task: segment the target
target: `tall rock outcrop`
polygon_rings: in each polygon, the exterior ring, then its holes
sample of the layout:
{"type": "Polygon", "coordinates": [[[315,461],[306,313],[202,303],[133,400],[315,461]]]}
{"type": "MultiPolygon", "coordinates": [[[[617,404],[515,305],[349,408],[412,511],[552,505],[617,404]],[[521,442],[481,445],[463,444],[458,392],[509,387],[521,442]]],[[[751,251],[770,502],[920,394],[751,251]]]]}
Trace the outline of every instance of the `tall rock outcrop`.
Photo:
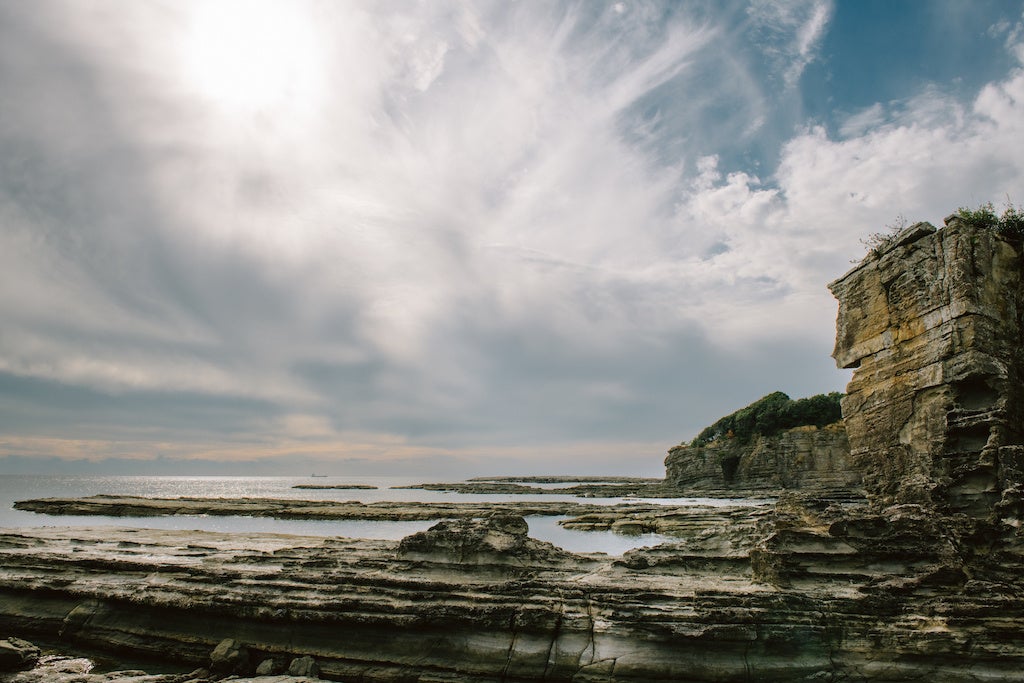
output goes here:
{"type": "Polygon", "coordinates": [[[999,236],[995,230],[970,226],[952,216],[941,232],[925,222],[909,227],[829,287],[840,303],[834,357],[839,367],[855,369],[842,405],[853,461],[864,474],[866,490],[880,503],[916,503],[983,516],[1005,495],[1016,501],[1024,462],[1024,395],[1024,297],[1021,246],[999,236]]]}

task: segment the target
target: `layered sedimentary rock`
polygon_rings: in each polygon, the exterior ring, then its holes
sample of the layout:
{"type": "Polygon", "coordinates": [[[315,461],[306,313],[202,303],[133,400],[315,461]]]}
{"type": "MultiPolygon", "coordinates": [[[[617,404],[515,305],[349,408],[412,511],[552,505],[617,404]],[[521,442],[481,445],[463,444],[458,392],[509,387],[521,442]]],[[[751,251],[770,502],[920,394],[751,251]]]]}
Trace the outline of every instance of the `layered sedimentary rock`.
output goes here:
{"type": "Polygon", "coordinates": [[[834,357],[840,367],[856,369],[842,405],[853,458],[869,492],[884,501],[929,504],[985,516],[1005,493],[1019,487],[1024,456],[1024,400],[1024,299],[1021,248],[988,229],[973,228],[952,216],[941,232],[924,222],[911,227],[830,286],[840,303],[834,357]]]}
{"type": "MultiPolygon", "coordinates": [[[[31,669],[14,673],[4,674],[0,673],[0,683],[212,683],[222,678],[209,670],[202,668],[183,674],[153,674],[137,669],[132,669],[101,672],[94,671],[94,664],[89,658],[59,655],[48,655],[41,658],[31,669]]],[[[315,677],[265,674],[252,677],[231,676],[230,680],[234,683],[318,683],[319,679],[315,677]]]]}
{"type": "MultiPolygon", "coordinates": [[[[680,508],[653,503],[620,503],[612,505],[585,504],[568,501],[477,503],[454,502],[450,503],[390,502],[372,503],[239,498],[157,498],[99,495],[80,498],[52,498],[17,501],[14,507],[21,510],[54,515],[138,517],[192,515],[236,516],[240,515],[294,519],[384,521],[469,520],[488,518],[497,515],[534,516],[563,516],[559,524],[568,528],[583,530],[609,530],[622,533],[691,533],[693,518],[707,519],[700,514],[705,508],[694,506],[680,508]]],[[[737,522],[736,517],[753,518],[750,507],[768,505],[771,500],[754,500],[714,506],[711,510],[716,520],[737,522]]]]}
{"type": "Polygon", "coordinates": [[[0,629],[110,651],[169,658],[180,664],[206,665],[210,651],[227,637],[247,648],[247,662],[313,657],[324,679],[356,682],[699,681],[887,680],[1013,681],[1024,666],[1024,606],[1014,584],[991,574],[969,576],[958,563],[960,549],[933,541],[949,532],[925,511],[907,508],[879,515],[816,507],[794,499],[748,526],[694,524],[691,535],[672,545],[632,551],[621,558],[571,554],[527,538],[522,520],[506,517],[445,523],[398,543],[285,536],[119,529],[40,529],[0,532],[0,629]]]}
{"type": "Polygon", "coordinates": [[[721,439],[705,446],[678,445],[669,450],[666,460],[666,483],[683,491],[770,491],[774,489],[794,489],[812,492],[854,491],[859,487],[860,474],[851,464],[846,433],[841,422],[820,429],[812,426],[794,428],[772,436],[756,436],[748,444],[732,439],[721,439]]]}
{"type": "Polygon", "coordinates": [[[818,637],[824,626],[821,616],[804,612],[804,598],[753,583],[746,556],[750,544],[715,542],[715,529],[689,547],[669,554],[638,551],[621,560],[603,555],[573,555],[527,538],[522,519],[504,518],[445,524],[399,543],[336,539],[112,529],[50,529],[0,533],[0,629],[60,637],[63,641],[202,664],[215,644],[228,636],[247,646],[251,662],[270,657],[313,656],[324,678],[349,681],[575,681],[741,680],[755,661],[769,679],[785,680],[772,672],[814,673],[829,666],[827,644],[818,637]],[[791,661],[794,647],[806,653],[797,666],[791,661]]]}
{"type": "Polygon", "coordinates": [[[181,515],[248,516],[290,519],[389,521],[415,521],[445,519],[481,518],[496,512],[525,515],[557,516],[591,511],[595,507],[571,502],[451,503],[398,502],[388,501],[369,503],[345,501],[253,498],[202,498],[192,497],[158,498],[134,496],[97,495],[77,498],[52,498],[17,501],[14,505],[15,509],[54,515],[96,515],[126,517],[170,516],[181,515]]]}
{"type": "MultiPolygon", "coordinates": [[[[322,678],[363,683],[585,681],[941,681],[951,683],[1019,681],[1024,670],[1024,507],[1021,502],[1022,283],[1020,246],[951,220],[945,231],[915,225],[831,286],[840,303],[835,359],[855,371],[843,407],[854,476],[862,476],[871,498],[857,501],[822,494],[826,478],[795,467],[791,456],[740,455],[731,476],[778,492],[798,470],[807,481],[783,493],[775,505],[723,510],[662,506],[574,509],[572,523],[610,529],[617,524],[666,524],[678,541],[613,557],[572,554],[528,538],[526,525],[509,506],[492,515],[455,506],[453,518],[399,542],[121,529],[38,529],[0,532],[0,636],[41,634],[44,638],[201,664],[225,637],[245,646],[249,662],[313,658],[322,678]]],[[[670,468],[670,476],[712,488],[727,478],[722,458],[706,449],[703,463],[688,453],[670,468]]],[[[278,514],[303,505],[290,501],[264,506],[278,514]]],[[[177,504],[165,501],[148,508],[165,514],[177,504]]],[[[827,437],[808,431],[787,438],[812,440],[827,437]]],[[[824,471],[843,469],[839,455],[824,471]]]]}

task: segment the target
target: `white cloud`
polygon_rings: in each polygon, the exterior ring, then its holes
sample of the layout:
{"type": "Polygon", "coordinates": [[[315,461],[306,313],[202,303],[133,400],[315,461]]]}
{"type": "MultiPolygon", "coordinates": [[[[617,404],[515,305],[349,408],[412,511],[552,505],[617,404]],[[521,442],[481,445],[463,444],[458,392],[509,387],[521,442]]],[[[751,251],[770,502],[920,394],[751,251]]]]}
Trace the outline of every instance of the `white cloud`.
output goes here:
{"type": "MultiPolygon", "coordinates": [[[[304,434],[326,443],[399,439],[492,446],[577,439],[596,430],[675,441],[719,411],[788,383],[821,391],[842,381],[825,375],[836,307],[824,286],[863,251],[858,240],[901,214],[913,219],[1018,192],[1024,172],[1015,152],[1024,119],[1024,76],[1017,72],[984,88],[969,108],[934,88],[902,102],[877,103],[848,117],[835,138],[818,126],[788,136],[774,170],[733,169],[715,149],[723,138],[748,139],[766,120],[765,95],[736,50],[737,32],[720,22],[661,15],[643,3],[614,6],[487,3],[463,5],[289,4],[292,34],[313,33],[324,87],[272,78],[268,90],[225,98],[181,79],[192,41],[193,4],[139,5],[99,26],[68,2],[48,9],[71,17],[54,39],[66,52],[41,50],[31,83],[0,70],[22,96],[0,138],[9,172],[24,149],[23,178],[0,194],[0,371],[113,393],[138,391],[260,399],[274,416],[235,421],[283,440],[282,453],[304,434]],[[61,80],[69,64],[89,75],[79,90],[61,80]],[[820,349],[821,363],[806,362],[807,349],[820,349]],[[56,120],[39,112],[78,112],[56,120]],[[109,34],[124,38],[112,51],[109,34]]],[[[765,45],[791,83],[814,57],[832,15],[829,2],[754,3],[749,18],[771,34],[765,45]]],[[[358,447],[376,458],[387,448],[358,447]]],[[[425,446],[402,442],[403,454],[425,446]]]]}
{"type": "Polygon", "coordinates": [[[829,0],[756,0],[749,5],[747,12],[756,32],[760,37],[760,48],[776,61],[786,86],[790,88],[796,86],[805,68],[816,58],[819,45],[826,33],[833,11],[833,3],[829,0]]]}
{"type": "Polygon", "coordinates": [[[876,102],[870,106],[856,113],[849,116],[844,120],[839,129],[839,134],[843,137],[852,137],[862,135],[872,129],[880,127],[886,120],[886,115],[884,107],[881,103],[876,102]]]}

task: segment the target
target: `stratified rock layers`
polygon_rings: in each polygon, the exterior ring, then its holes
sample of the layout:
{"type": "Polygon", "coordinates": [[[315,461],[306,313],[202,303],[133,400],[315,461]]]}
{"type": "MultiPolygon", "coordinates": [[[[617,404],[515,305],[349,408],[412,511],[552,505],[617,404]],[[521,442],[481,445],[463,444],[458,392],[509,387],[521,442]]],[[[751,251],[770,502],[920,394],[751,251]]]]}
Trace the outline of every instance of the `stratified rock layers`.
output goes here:
{"type": "Polygon", "coordinates": [[[1024,298],[1020,249],[991,230],[970,227],[953,217],[941,232],[924,222],[907,229],[882,250],[829,286],[840,302],[834,357],[840,367],[856,368],[842,406],[853,459],[864,474],[866,488],[881,501],[931,504],[984,516],[1003,495],[1021,483],[1024,376],[1024,298]]]}
{"type": "MultiPolygon", "coordinates": [[[[829,627],[824,615],[807,612],[807,600],[751,583],[749,563],[716,551],[698,550],[645,560],[640,552],[621,563],[605,556],[574,556],[523,537],[522,520],[447,523],[399,544],[339,539],[112,529],[38,530],[0,533],[0,629],[53,636],[79,643],[202,664],[215,644],[229,636],[247,647],[253,658],[312,655],[325,676],[347,681],[591,681],[744,680],[753,661],[767,680],[788,680],[793,671],[808,675],[829,667],[830,641],[821,636],[829,627]]],[[[836,596],[833,609],[847,610],[850,598],[836,596]]]]}
{"type": "MultiPolygon", "coordinates": [[[[724,511],[686,507],[573,509],[573,525],[672,529],[679,542],[622,556],[575,555],[528,538],[525,522],[510,507],[493,516],[452,506],[453,518],[398,542],[120,529],[40,529],[0,532],[0,636],[33,634],[200,664],[225,637],[245,646],[251,662],[312,656],[325,678],[361,683],[483,683],[544,681],[687,682],[778,681],[940,681],[950,683],[1019,681],[1024,670],[1024,527],[1022,511],[1022,272],[1020,248],[989,231],[950,221],[945,231],[915,225],[831,286],[839,301],[836,362],[855,369],[843,407],[855,479],[843,479],[842,429],[788,432],[739,455],[730,474],[724,452],[683,453],[669,464],[670,483],[719,487],[720,482],[789,489],[774,506],[724,511]],[[821,495],[834,474],[849,485],[862,474],[868,501],[821,495]],[[795,457],[838,448],[818,469],[795,457]]],[[[162,514],[182,502],[83,501],[96,511],[111,503],[162,514]]],[[[226,514],[260,505],[194,502],[226,514]]],[[[266,514],[296,514],[291,504],[273,502],[266,514]]],[[[369,514],[369,510],[338,508],[331,515],[369,514]]],[[[320,507],[301,514],[326,515],[320,507]]]]}
{"type": "Polygon", "coordinates": [[[680,445],[670,449],[666,461],[666,483],[683,491],[770,491],[774,489],[792,489],[811,492],[825,492],[859,488],[860,475],[852,466],[849,455],[849,446],[843,424],[837,423],[820,429],[812,426],[787,430],[773,436],[757,436],[749,443],[742,444],[733,439],[723,439],[705,446],[680,445]]]}
{"type": "MultiPolygon", "coordinates": [[[[58,637],[69,642],[202,664],[215,645],[228,636],[247,647],[252,660],[313,656],[325,678],[354,682],[665,681],[922,680],[1016,680],[1024,663],[1019,599],[978,584],[978,594],[942,595],[944,584],[964,578],[923,573],[916,579],[881,585],[903,567],[877,565],[878,552],[856,559],[855,547],[873,545],[863,529],[847,528],[831,540],[804,530],[779,530],[757,557],[757,572],[772,564],[785,581],[754,581],[747,549],[715,540],[716,529],[673,548],[633,551],[620,561],[600,556],[573,556],[515,539],[518,525],[501,519],[497,525],[460,529],[480,547],[458,546],[474,558],[466,565],[451,556],[453,526],[438,528],[439,551],[432,553],[429,534],[403,544],[339,539],[114,529],[48,529],[0,533],[0,630],[58,637]],[[495,550],[522,545],[502,560],[495,550]],[[785,546],[782,564],[771,558],[785,546]]],[[[935,558],[914,556],[906,560],[912,574],[935,558]]]]}

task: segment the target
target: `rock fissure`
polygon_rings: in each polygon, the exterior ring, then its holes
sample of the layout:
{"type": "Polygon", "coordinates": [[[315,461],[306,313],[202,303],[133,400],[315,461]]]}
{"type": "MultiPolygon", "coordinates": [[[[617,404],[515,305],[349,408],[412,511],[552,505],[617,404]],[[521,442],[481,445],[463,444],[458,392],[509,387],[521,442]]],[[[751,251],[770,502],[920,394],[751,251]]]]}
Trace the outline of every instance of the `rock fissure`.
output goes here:
{"type": "Polygon", "coordinates": [[[509,624],[510,640],[505,665],[501,673],[501,682],[506,681],[515,651],[518,636],[517,621],[519,614],[518,609],[512,613],[509,619],[509,624]]]}
{"type": "Polygon", "coordinates": [[[561,632],[562,625],[565,612],[565,601],[560,588],[557,592],[558,596],[557,611],[555,615],[555,619],[544,660],[544,669],[541,676],[541,681],[547,681],[549,673],[552,667],[555,663],[553,658],[561,632]]]}

